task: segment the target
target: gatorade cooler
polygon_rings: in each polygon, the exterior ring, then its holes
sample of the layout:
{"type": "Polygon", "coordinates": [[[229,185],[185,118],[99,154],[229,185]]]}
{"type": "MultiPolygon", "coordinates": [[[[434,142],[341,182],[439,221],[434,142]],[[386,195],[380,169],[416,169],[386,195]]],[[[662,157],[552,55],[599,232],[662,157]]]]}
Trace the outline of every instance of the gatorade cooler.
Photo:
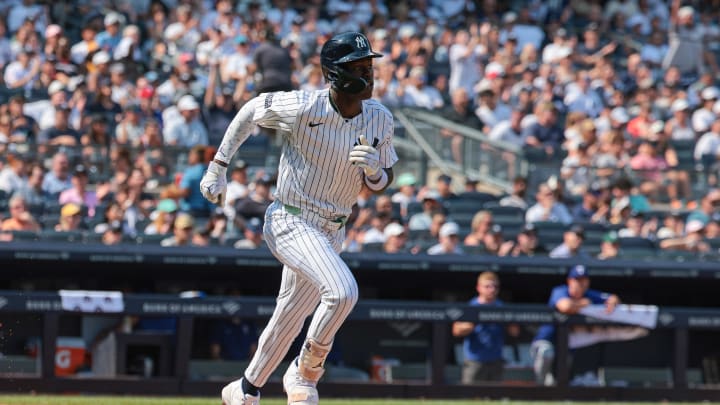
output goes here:
{"type": "Polygon", "coordinates": [[[66,376],[75,374],[78,368],[84,365],[86,352],[86,346],[84,340],[79,337],[58,337],[56,345],[55,364],[55,376],[66,376]]]}

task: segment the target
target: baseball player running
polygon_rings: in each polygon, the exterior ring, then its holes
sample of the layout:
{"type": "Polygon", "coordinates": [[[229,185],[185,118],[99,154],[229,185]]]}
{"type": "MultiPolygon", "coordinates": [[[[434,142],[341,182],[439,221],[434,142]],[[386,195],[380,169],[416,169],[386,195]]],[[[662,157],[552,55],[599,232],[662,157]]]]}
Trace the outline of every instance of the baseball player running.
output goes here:
{"type": "Polygon", "coordinates": [[[260,397],[260,389],[285,356],[292,342],[299,333],[306,317],[314,313],[302,349],[284,375],[283,385],[288,397],[288,404],[309,405],[318,403],[317,383],[324,371],[324,362],[337,332],[358,299],[358,287],[353,275],[339,255],[345,231],[344,224],[363,184],[380,194],[393,180],[392,166],[398,159],[392,144],[393,116],[380,102],[370,99],[373,88],[373,59],[383,55],[372,51],[366,36],[360,33],[348,32],[333,37],[324,44],[321,51],[322,71],[331,88],[322,90],[263,93],[246,103],[239,111],[227,129],[217,152],[200,184],[202,193],[209,201],[223,205],[226,186],[226,168],[232,157],[256,125],[283,131],[283,142],[275,200],[265,213],[264,236],[271,251],[283,264],[282,280],[274,312],[259,340],[258,348],[242,377],[224,387],[221,394],[224,405],[258,405],[260,397]]]}

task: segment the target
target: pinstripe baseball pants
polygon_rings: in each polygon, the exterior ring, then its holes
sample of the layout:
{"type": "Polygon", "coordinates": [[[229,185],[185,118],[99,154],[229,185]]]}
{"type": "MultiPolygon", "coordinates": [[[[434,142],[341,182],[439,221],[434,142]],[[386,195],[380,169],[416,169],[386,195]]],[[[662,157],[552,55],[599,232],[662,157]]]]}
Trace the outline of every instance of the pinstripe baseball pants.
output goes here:
{"type": "Polygon", "coordinates": [[[353,308],[358,298],[358,289],[356,281],[350,270],[339,255],[345,232],[343,225],[320,217],[309,212],[292,214],[277,200],[268,209],[265,216],[264,235],[270,250],[283,264],[281,285],[274,312],[259,339],[258,348],[245,373],[247,380],[258,387],[263,386],[285,356],[291,344],[300,331],[307,316],[314,312],[307,337],[323,345],[331,344],[336,333],[353,308]]]}

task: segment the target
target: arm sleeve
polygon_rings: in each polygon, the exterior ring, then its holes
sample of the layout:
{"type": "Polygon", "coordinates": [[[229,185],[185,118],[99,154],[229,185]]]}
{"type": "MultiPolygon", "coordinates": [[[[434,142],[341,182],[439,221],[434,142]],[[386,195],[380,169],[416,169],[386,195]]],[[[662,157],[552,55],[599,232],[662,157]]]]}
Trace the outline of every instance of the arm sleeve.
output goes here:
{"type": "Polygon", "coordinates": [[[229,162],[242,143],[248,138],[255,125],[278,130],[290,131],[294,125],[299,108],[301,96],[299,92],[277,92],[261,94],[247,102],[238,112],[228,127],[215,157],[225,162],[229,162]]]}
{"type": "Polygon", "coordinates": [[[382,133],[382,137],[377,148],[380,154],[380,163],[382,168],[390,168],[398,161],[398,157],[392,142],[394,131],[393,116],[388,114],[382,121],[381,129],[382,133]]]}

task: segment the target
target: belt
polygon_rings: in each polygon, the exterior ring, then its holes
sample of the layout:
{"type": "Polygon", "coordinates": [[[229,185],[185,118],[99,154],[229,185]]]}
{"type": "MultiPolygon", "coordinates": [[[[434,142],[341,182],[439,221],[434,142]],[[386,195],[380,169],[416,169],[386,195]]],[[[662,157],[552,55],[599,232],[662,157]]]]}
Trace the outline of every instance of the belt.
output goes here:
{"type": "MultiPolygon", "coordinates": [[[[287,204],[283,204],[285,210],[289,213],[293,215],[301,215],[302,211],[301,208],[293,206],[287,204]]],[[[344,226],[347,221],[347,216],[343,216],[334,218],[327,218],[320,216],[320,217],[334,223],[336,223],[344,226]]]]}

